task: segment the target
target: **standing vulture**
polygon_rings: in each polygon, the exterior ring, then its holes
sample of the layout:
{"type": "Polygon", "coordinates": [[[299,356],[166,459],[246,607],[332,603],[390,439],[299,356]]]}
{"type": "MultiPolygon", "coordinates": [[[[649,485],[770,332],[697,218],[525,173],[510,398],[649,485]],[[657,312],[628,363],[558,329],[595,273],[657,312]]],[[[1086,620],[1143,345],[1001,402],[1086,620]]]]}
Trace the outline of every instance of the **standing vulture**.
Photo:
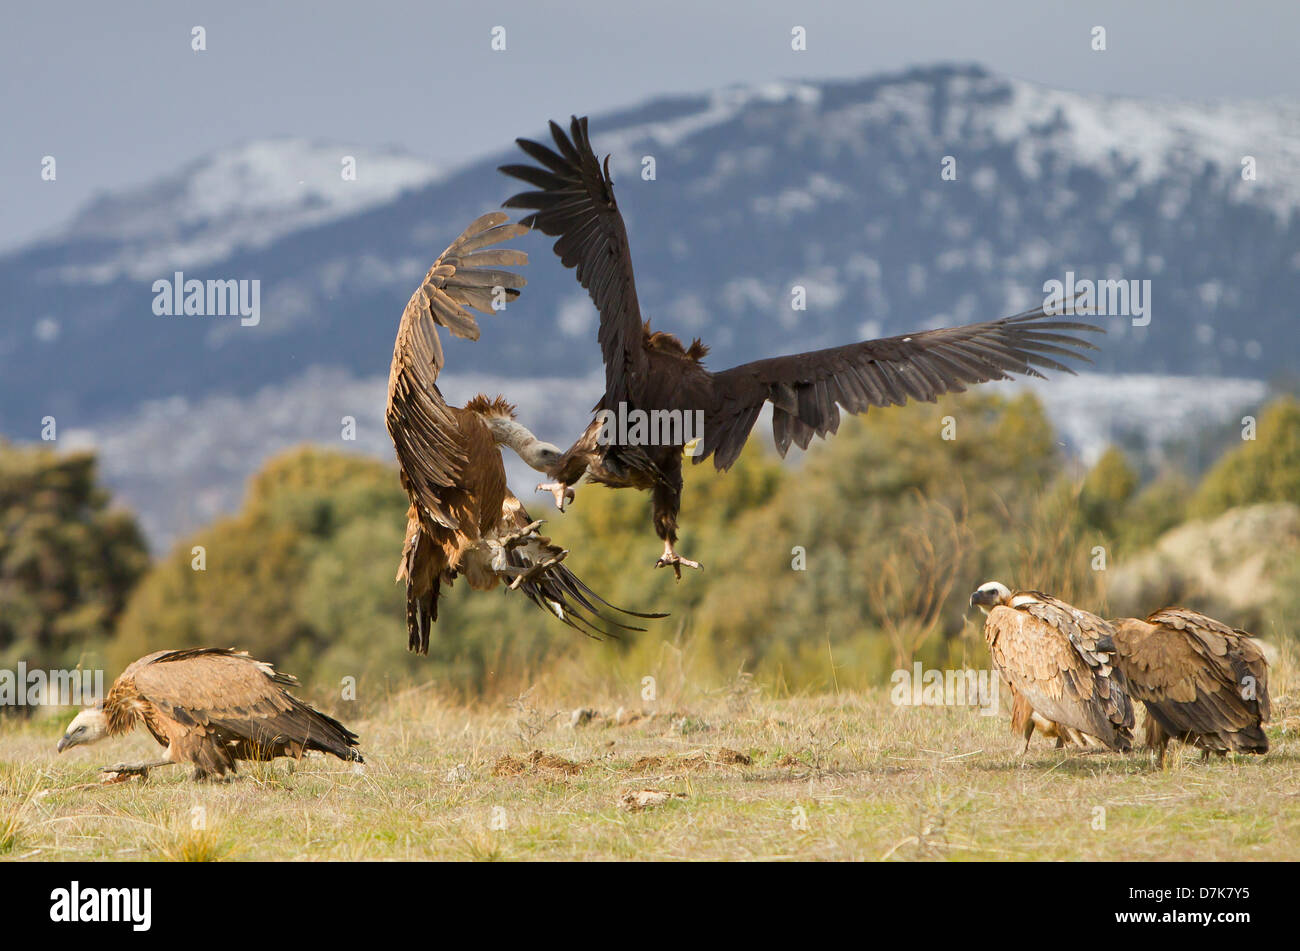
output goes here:
{"type": "Polygon", "coordinates": [[[1019,714],[1026,752],[1035,727],[1050,720],[1049,735],[1070,739],[1082,745],[1100,745],[1114,751],[1129,751],[1132,746],[1133,711],[1122,672],[1114,665],[1114,630],[1107,621],[1035,590],[1014,593],[998,582],[987,582],[972,594],[969,602],[987,614],[984,632],[994,664],[1013,692],[1013,714],[1017,700],[1021,704],[1019,714]]]}
{"type": "Polygon", "coordinates": [[[608,156],[602,165],[591,148],[587,118],[573,118],[568,134],[554,121],[549,125],[556,149],[523,138],[515,141],[536,164],[505,165],[500,170],[536,188],[509,198],[504,206],[532,210],[521,222],[557,238],[553,249],[589,293],[600,314],[598,335],[605,371],[605,394],[595,408],[599,416],[549,471],[554,481],[548,485],[561,509],[572,494],[569,487],[584,476],[612,487],[632,487],[653,492],[653,523],[664,547],[655,567],[671,566],[680,579],[681,566],[700,567],[675,552],[682,480],[685,419],[702,418],[704,432],[693,455],[696,464],[712,455],[716,469],[724,472],[736,461],[765,402],[773,403],[773,433],[778,452],[784,457],[792,441],[805,450],[812,437],[837,432],[841,407],[850,414],[963,391],[966,385],[1011,378],[1011,373],[1042,377],[1035,367],[1074,372],[1053,357],[1087,360],[1080,351],[1096,347],[1065,330],[1101,332],[1095,325],[1049,319],[1042,308],[998,320],[929,331],[756,361],[714,373],[703,366],[707,348],[698,338],[687,348],[674,334],[652,331],[639,308],[628,236],[614,196],[608,156]],[[602,414],[659,413],[677,411],[677,432],[656,440],[602,433],[602,414]]]}
{"type": "MultiPolygon", "coordinates": [[[[612,633],[595,622],[638,631],[603,614],[595,602],[613,608],[561,564],[567,552],[536,532],[541,522],[533,522],[508,487],[498,443],[508,444],[528,463],[543,472],[561,457],[557,447],[541,442],[514,420],[514,409],[501,398],[475,397],[464,408],[447,405],[435,381],[444,364],[438,327],[470,340],[479,338],[478,324],[467,308],[486,313],[518,296],[525,278],[501,267],[525,265],[528,259],[523,251],[491,248],[527,230],[519,224],[503,224],[507,216],[497,211],[478,218],[440,255],[406,305],[397,332],[389,379],[386,422],[399,462],[401,483],[409,498],[406,536],[396,579],[407,583],[408,648],[427,655],[431,622],[436,620],[440,588],[462,574],[472,589],[489,591],[504,580],[568,625],[593,636],[612,633]]],[[[622,611],[643,618],[665,616],[622,611]]]]}
{"type": "Polygon", "coordinates": [[[194,779],[202,780],[236,771],[236,760],[267,760],[284,755],[300,758],[307,750],[328,753],[348,761],[363,762],[355,735],[335,720],[290,695],[283,687],[297,685],[296,679],[245,653],[219,647],[152,652],[129,665],[113,684],[102,704],[80,711],[57,744],[58,751],[128,733],[141,723],[166,750],[160,760],[106,767],[101,771],[123,778],[132,774],[144,777],[151,768],[187,762],[194,764],[194,779]]]}
{"type": "Polygon", "coordinates": [[[1184,608],[1168,607],[1142,620],[1131,618],[1115,620],[1116,666],[1125,674],[1132,697],[1143,702],[1147,711],[1145,745],[1158,751],[1162,764],[1171,738],[1199,747],[1206,759],[1211,751],[1224,756],[1228,751],[1263,754],[1270,748],[1262,724],[1270,715],[1267,662],[1261,650],[1248,633],[1233,629],[1209,617],[1184,608]]]}

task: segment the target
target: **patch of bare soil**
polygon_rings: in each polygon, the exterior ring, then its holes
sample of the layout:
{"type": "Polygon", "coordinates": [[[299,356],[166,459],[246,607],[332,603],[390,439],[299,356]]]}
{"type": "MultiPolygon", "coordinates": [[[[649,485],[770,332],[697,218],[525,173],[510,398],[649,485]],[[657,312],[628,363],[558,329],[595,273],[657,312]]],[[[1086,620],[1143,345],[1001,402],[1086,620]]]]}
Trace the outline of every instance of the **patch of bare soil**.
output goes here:
{"type": "Polygon", "coordinates": [[[687,771],[713,766],[747,766],[752,764],[752,759],[748,754],[724,747],[709,749],[701,749],[682,754],[649,755],[640,757],[633,763],[631,768],[636,771],[667,770],[687,771]]]}
{"type": "Polygon", "coordinates": [[[503,756],[494,764],[491,775],[496,776],[507,776],[546,771],[572,775],[582,772],[587,764],[577,763],[540,750],[532,750],[525,759],[507,755],[503,756]]]}

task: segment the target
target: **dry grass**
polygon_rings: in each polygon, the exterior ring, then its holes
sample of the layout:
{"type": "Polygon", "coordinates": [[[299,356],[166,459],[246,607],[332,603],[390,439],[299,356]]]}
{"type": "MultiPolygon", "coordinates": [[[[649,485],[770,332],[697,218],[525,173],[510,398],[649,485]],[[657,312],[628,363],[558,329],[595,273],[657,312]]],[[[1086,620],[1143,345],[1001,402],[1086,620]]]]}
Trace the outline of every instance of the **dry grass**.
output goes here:
{"type": "Polygon", "coordinates": [[[1187,750],[1162,771],[1146,756],[1057,752],[1039,738],[1023,760],[1004,716],[986,717],[969,708],[895,708],[885,692],[771,699],[750,686],[704,692],[675,685],[671,705],[639,703],[639,682],[624,697],[553,694],[544,680],[529,695],[525,732],[518,703],[466,708],[421,689],[396,696],[369,717],[343,717],[361,733],[368,763],[355,768],[324,757],[245,766],[233,782],[197,784],[180,767],[155,772],[149,781],[97,786],[97,765],[155,753],[144,734],[55,757],[58,722],[4,726],[0,756],[0,860],[123,859],[204,861],[226,859],[836,859],[851,860],[1003,859],[1244,860],[1294,858],[1300,851],[1300,705],[1285,693],[1295,667],[1286,659],[1275,666],[1273,750],[1266,758],[1232,758],[1204,763],[1187,750]]]}

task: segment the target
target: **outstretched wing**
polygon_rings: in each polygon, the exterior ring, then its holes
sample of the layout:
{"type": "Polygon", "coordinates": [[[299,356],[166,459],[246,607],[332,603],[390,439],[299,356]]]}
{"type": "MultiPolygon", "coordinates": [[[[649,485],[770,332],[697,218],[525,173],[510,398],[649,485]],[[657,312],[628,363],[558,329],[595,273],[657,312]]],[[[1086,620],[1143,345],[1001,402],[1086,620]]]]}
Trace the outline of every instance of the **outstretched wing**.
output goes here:
{"type": "Polygon", "coordinates": [[[444,362],[437,327],[445,327],[457,336],[477,340],[480,331],[468,308],[491,314],[497,294],[513,300],[527,282],[521,275],[500,268],[527,264],[525,252],[491,247],[527,231],[521,224],[503,224],[508,216],[498,211],[479,217],[439,256],[407,303],[399,325],[390,372],[386,424],[396,450],[404,486],[424,517],[449,528],[459,528],[457,517],[446,507],[442,493],[455,486],[467,456],[459,431],[435,382],[444,362]]]}
{"type": "Polygon", "coordinates": [[[645,358],[641,345],[642,321],[636,292],[631,254],[625,225],[616,203],[606,157],[603,167],[590,145],[587,118],[572,118],[568,136],[555,121],[549,126],[557,151],[528,139],[516,139],[518,146],[539,165],[513,164],[500,167],[501,171],[533,186],[538,190],[519,193],[504,202],[504,207],[534,210],[520,222],[557,238],[553,247],[565,267],[574,268],[580,285],[587,289],[600,314],[599,341],[606,373],[606,394],[615,403],[625,398],[625,377],[644,372],[645,358]]]}
{"type": "Polygon", "coordinates": [[[967,385],[1011,378],[1012,374],[1043,377],[1037,368],[1076,372],[1056,358],[1089,361],[1083,351],[1097,349],[1091,342],[1066,331],[1103,332],[1102,328],[1088,323],[1057,320],[1040,308],[997,320],[915,333],[751,362],[714,374],[715,404],[706,409],[706,435],[696,464],[713,452],[715,467],[726,471],[738,457],[765,401],[773,403],[773,432],[777,450],[784,457],[792,441],[805,450],[813,437],[837,432],[840,419],[838,406],[855,415],[875,406],[903,405],[910,399],[932,402],[942,394],[964,391],[967,385]]]}
{"type": "MultiPolygon", "coordinates": [[[[591,637],[618,637],[614,628],[639,632],[645,629],[624,623],[612,615],[610,611],[637,618],[656,619],[669,616],[662,613],[641,613],[618,607],[605,600],[559,561],[568,553],[544,536],[534,535],[523,544],[513,547],[507,551],[508,564],[513,571],[523,573],[518,588],[537,605],[569,626],[591,637]],[[537,572],[532,569],[549,562],[555,562],[537,572]]],[[[508,493],[502,508],[503,528],[508,532],[517,532],[532,523],[520,500],[508,493]]]]}
{"type": "Polygon", "coordinates": [[[1116,624],[1116,663],[1125,672],[1133,698],[1144,701],[1149,712],[1171,737],[1200,734],[1211,748],[1266,751],[1269,743],[1261,725],[1269,716],[1266,658],[1250,637],[1204,615],[1181,608],[1169,608],[1151,615],[1146,622],[1136,619],[1124,619],[1116,624]]]}
{"type": "Polygon", "coordinates": [[[1036,712],[1051,720],[1099,738],[1111,749],[1127,749],[1131,743],[1132,711],[1126,697],[1113,680],[1097,676],[1097,670],[1064,633],[1050,622],[1021,609],[999,606],[990,611],[986,623],[986,636],[994,663],[1013,689],[1024,697],[1036,712]]]}
{"type": "Polygon", "coordinates": [[[153,704],[159,712],[189,730],[243,738],[251,747],[268,751],[287,746],[325,751],[346,759],[361,760],[355,749],[357,737],[338,722],[290,695],[283,687],[297,684],[297,680],[242,652],[226,649],[202,648],[164,652],[133,672],[134,684],[141,698],[153,704]]]}

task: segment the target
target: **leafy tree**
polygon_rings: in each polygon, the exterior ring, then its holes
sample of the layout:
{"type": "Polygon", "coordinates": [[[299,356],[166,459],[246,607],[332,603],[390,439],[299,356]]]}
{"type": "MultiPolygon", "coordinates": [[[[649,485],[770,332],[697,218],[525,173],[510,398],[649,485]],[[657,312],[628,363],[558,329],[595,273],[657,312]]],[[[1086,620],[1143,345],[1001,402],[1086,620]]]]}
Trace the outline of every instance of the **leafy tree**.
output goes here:
{"type": "Polygon", "coordinates": [[[1232,507],[1258,502],[1300,500],[1300,400],[1287,395],[1272,402],[1260,413],[1255,440],[1244,440],[1239,447],[1226,454],[1206,475],[1192,500],[1189,511],[1194,518],[1212,517],[1232,507]]]}
{"type": "Polygon", "coordinates": [[[1087,524],[1106,535],[1113,537],[1121,527],[1126,510],[1138,487],[1138,475],[1128,463],[1122,451],[1112,445],[1098,460],[1084,480],[1079,497],[1082,516],[1087,524]]]}
{"type": "Polygon", "coordinates": [[[95,457],[90,453],[58,454],[44,447],[19,447],[0,441],[0,663],[10,668],[20,659],[32,667],[51,668],[94,662],[136,582],[148,565],[148,552],[133,517],[123,511],[110,509],[108,494],[97,482],[95,457]]]}

